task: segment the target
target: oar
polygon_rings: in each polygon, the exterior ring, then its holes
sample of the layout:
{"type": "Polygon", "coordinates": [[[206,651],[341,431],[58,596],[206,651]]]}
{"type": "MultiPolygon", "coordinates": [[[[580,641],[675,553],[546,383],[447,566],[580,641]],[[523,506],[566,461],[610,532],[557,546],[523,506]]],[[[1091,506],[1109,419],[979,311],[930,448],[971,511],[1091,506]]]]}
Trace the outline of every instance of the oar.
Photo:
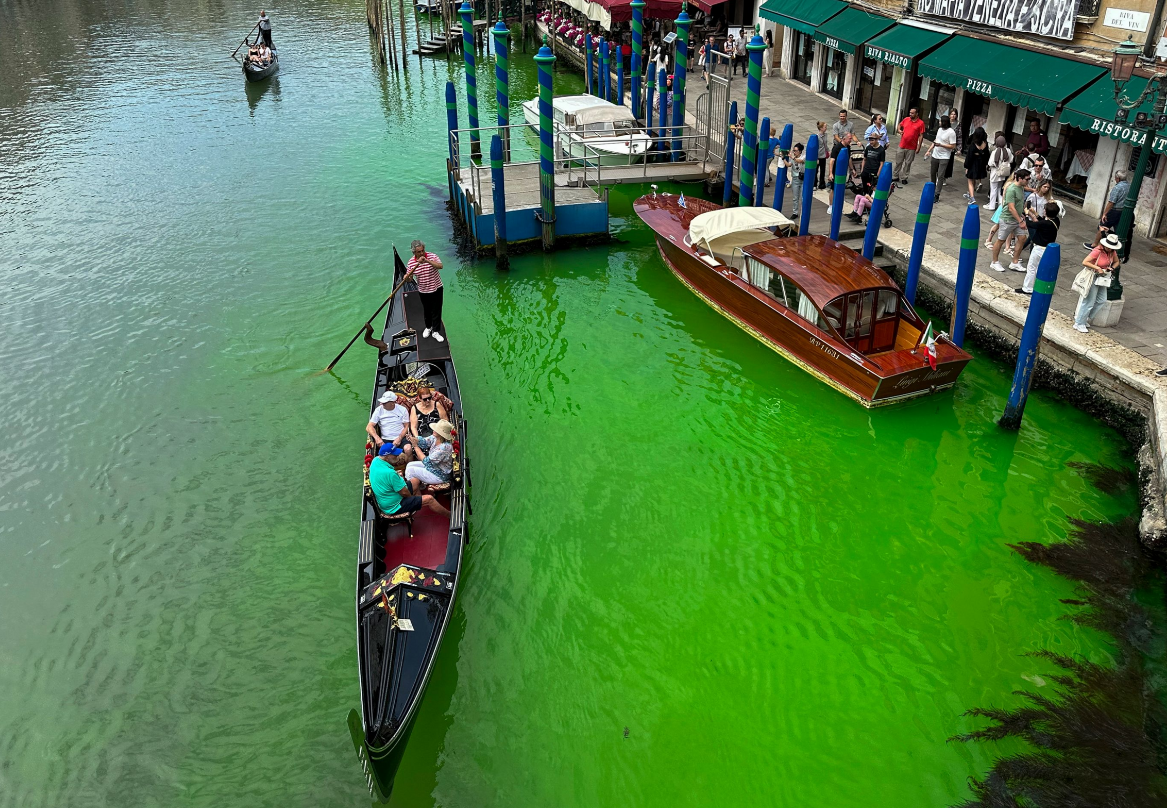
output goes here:
{"type": "Polygon", "coordinates": [[[406,279],[404,278],[392,291],[390,295],[360,328],[351,340],[329,365],[325,368],[323,372],[330,372],[348,350],[363,333],[365,333],[365,329],[372,321],[390,302],[404,284],[406,279]]]}
{"type": "Polygon", "coordinates": [[[243,48],[243,45],[248,43],[248,39],[252,33],[258,28],[260,22],[257,22],[244,38],[244,39],[231,55],[234,59],[239,49],[243,48]]]}

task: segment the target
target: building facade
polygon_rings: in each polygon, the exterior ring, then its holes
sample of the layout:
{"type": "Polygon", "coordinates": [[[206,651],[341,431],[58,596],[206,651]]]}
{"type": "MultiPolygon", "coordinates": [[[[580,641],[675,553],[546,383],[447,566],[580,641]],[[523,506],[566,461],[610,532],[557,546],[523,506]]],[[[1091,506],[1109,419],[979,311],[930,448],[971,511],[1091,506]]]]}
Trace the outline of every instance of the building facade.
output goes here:
{"type": "MultiPolygon", "coordinates": [[[[1163,183],[1167,137],[1141,144],[1142,132],[1115,122],[1114,86],[1109,75],[1113,49],[1130,35],[1136,43],[1162,40],[1163,24],[1151,32],[1155,0],[1056,0],[992,3],[981,0],[875,0],[861,3],[842,0],[762,0],[757,11],[762,23],[774,26],[780,55],[774,74],[861,113],[886,115],[891,130],[910,108],[917,108],[934,134],[939,117],[955,110],[965,139],[979,125],[990,135],[1002,132],[1015,150],[1024,146],[1035,122],[1049,138],[1047,158],[1059,197],[1080,204],[1087,213],[1100,215],[1116,171],[1133,169],[1142,147],[1154,149],[1136,208],[1137,232],[1157,236],[1167,232],[1167,183],[1163,183]]],[[[1135,98],[1146,84],[1147,73],[1137,73],[1126,89],[1126,96],[1135,98]]]]}

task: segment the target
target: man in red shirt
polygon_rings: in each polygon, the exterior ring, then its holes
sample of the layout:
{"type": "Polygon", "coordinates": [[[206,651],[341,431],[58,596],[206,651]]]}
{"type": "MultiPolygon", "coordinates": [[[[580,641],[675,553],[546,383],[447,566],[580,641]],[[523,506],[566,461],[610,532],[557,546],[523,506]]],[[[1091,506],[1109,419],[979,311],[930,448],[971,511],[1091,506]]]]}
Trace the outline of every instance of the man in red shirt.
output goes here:
{"type": "Polygon", "coordinates": [[[906,185],[914,158],[920,149],[923,141],[923,134],[925,130],[925,122],[919,117],[917,108],[911,108],[908,117],[903,119],[898,125],[897,132],[900,136],[900,140],[894,163],[894,179],[897,184],[906,185]]]}
{"type": "Polygon", "coordinates": [[[407,263],[406,279],[415,277],[423,308],[425,326],[421,337],[428,338],[432,335],[439,342],[446,341],[441,332],[443,293],[443,287],[439,271],[444,266],[436,254],[427,252],[422,241],[414,240],[411,245],[413,256],[407,263]]]}

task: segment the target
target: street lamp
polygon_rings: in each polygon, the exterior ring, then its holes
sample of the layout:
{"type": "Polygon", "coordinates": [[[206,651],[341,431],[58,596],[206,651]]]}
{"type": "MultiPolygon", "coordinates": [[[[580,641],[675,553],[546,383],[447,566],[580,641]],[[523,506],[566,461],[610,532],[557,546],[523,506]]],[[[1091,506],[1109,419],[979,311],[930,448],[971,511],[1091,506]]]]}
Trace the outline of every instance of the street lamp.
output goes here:
{"type": "MultiPolygon", "coordinates": [[[[1144,48],[1133,41],[1133,36],[1128,33],[1128,38],[1113,51],[1111,75],[1115,87],[1116,123],[1127,124],[1130,110],[1138,108],[1149,98],[1153,98],[1153,114],[1136,113],[1134,127],[1143,133],[1137,141],[1140,145],[1140,153],[1116,230],[1123,244],[1123,260],[1129,256],[1133,231],[1135,207],[1158,132],[1167,121],[1167,75],[1155,74],[1147,82],[1141,94],[1133,101],[1123,93],[1143,54],[1144,48]]],[[[1114,280],[1107,294],[1108,301],[1122,298],[1122,286],[1119,278],[1120,270],[1116,269],[1114,280]]]]}

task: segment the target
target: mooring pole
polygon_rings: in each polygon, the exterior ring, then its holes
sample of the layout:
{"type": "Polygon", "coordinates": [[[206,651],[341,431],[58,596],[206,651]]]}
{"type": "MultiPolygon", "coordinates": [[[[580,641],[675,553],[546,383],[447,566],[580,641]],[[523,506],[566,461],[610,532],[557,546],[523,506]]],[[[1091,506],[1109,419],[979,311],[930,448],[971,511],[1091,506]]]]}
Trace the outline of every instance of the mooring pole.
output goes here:
{"type": "Polygon", "coordinates": [[[504,21],[500,6],[500,16],[492,31],[495,43],[495,67],[497,118],[499,130],[503,143],[504,160],[510,160],[509,103],[509,39],[510,33],[504,21]]]}
{"type": "MultiPolygon", "coordinates": [[[[653,105],[656,76],[656,66],[655,62],[649,62],[645,86],[646,98],[645,118],[648,136],[652,139],[649,149],[651,151],[655,145],[656,131],[654,126],[653,109],[653,105]]],[[[645,154],[646,163],[649,159],[649,154],[645,154]]]]}
{"type": "Polygon", "coordinates": [[[807,235],[809,231],[810,213],[813,196],[815,177],[818,162],[819,144],[817,134],[812,134],[808,139],[806,146],[805,172],[803,181],[802,196],[802,207],[799,228],[799,235],[807,235]]]}
{"type": "Polygon", "coordinates": [[[622,50],[620,45],[617,45],[615,57],[617,61],[616,96],[616,105],[624,106],[623,96],[624,74],[624,67],[622,50]]]}
{"type": "Polygon", "coordinates": [[[683,126],[685,126],[686,86],[686,76],[689,30],[692,22],[686,10],[686,6],[683,1],[681,11],[675,23],[677,36],[675,44],[675,62],[673,82],[673,142],[672,161],[681,161],[684,156],[683,126]]]}
{"type": "Polygon", "coordinates": [[[643,11],[647,4],[644,0],[634,0],[631,4],[632,16],[632,51],[630,68],[631,72],[631,108],[633,115],[638,121],[642,119],[641,108],[641,73],[643,42],[643,11]]]}
{"type": "Polygon", "coordinates": [[[730,107],[728,127],[726,138],[726,146],[723,197],[723,207],[729,207],[732,196],[732,184],[736,145],[735,129],[738,117],[737,101],[732,101],[730,107]]]}
{"type": "Polygon", "coordinates": [[[666,70],[663,66],[657,70],[658,86],[659,126],[658,130],[659,148],[663,152],[666,148],[666,142],[668,137],[668,133],[666,128],[668,101],[668,95],[666,82],[667,78],[666,70]]]}
{"type": "Polygon", "coordinates": [[[998,423],[1004,429],[1019,430],[1040,347],[1040,343],[1055,287],[1060,264],[1060,245],[1056,242],[1048,245],[1041,257],[1021,338],[1016,369],[1006,408],[998,423]]]}
{"type": "MultiPolygon", "coordinates": [[[[778,142],[779,156],[779,162],[777,166],[777,174],[773,199],[773,206],[775,210],[781,211],[784,201],[785,188],[788,177],[788,170],[786,164],[791,150],[793,139],[793,125],[789,122],[784,127],[778,142]]],[[[797,188],[794,193],[799,193],[797,188]]]]}
{"type": "Polygon", "coordinates": [[[585,72],[586,82],[586,93],[589,95],[596,95],[595,88],[593,81],[593,60],[594,58],[592,37],[590,31],[585,33],[585,56],[586,68],[585,72]]]}
{"type": "Polygon", "coordinates": [[[458,119],[456,97],[456,92],[452,81],[447,81],[445,93],[447,122],[448,167],[447,165],[449,190],[451,201],[454,197],[453,191],[455,174],[458,168],[458,158],[454,142],[455,132],[458,127],[458,119]]]}
{"type": "Polygon", "coordinates": [[[755,179],[755,187],[754,206],[764,206],[765,182],[768,166],[768,149],[770,137],[770,121],[768,117],[763,117],[759,128],[758,143],[757,173],[755,179]]]}
{"type": "MultiPolygon", "coordinates": [[[[873,259],[879,233],[891,188],[893,167],[891,162],[885,161],[878,177],[874,193],[863,244],[862,253],[869,261],[873,259]]],[[[840,194],[839,199],[840,206],[844,198],[840,194]]]]}
{"type": "Polygon", "coordinates": [[[509,269],[509,261],[507,253],[507,229],[506,224],[507,212],[505,194],[505,176],[502,141],[496,133],[492,136],[490,152],[492,193],[494,213],[494,226],[496,264],[499,269],[509,269]]]}
{"type": "Polygon", "coordinates": [[[747,78],[745,125],[744,127],[739,194],[739,206],[750,206],[753,201],[753,182],[756,171],[757,149],[757,130],[758,124],[762,54],[765,48],[764,43],[756,34],[746,47],[749,54],[749,64],[747,78]]]}
{"type": "Polygon", "coordinates": [[[905,284],[905,297],[909,304],[914,305],[926,239],[935,198],[935,184],[927,181],[922,189],[920,202],[916,218],[905,284]]]}
{"type": "Polygon", "coordinates": [[[610,67],[609,63],[610,53],[610,47],[607,39],[602,37],[599,42],[600,54],[600,74],[599,78],[600,90],[600,96],[604,101],[609,101],[610,75],[610,67]]]}
{"type": "Polygon", "coordinates": [[[548,46],[546,37],[543,44],[534,58],[538,67],[540,162],[540,199],[541,207],[538,215],[541,223],[543,250],[548,251],[553,249],[555,240],[554,159],[553,128],[553,88],[552,71],[556,58],[548,46]]]}
{"type": "Polygon", "coordinates": [[[845,188],[848,168],[850,164],[849,147],[842,147],[836,160],[833,181],[832,202],[830,214],[830,224],[829,237],[833,240],[838,240],[845,197],[845,188]],[[838,204],[833,203],[838,199],[838,204]]]}
{"type": "Polygon", "coordinates": [[[468,113],[470,133],[471,153],[472,158],[478,158],[481,154],[479,126],[475,57],[473,35],[473,9],[468,0],[465,0],[459,10],[463,28],[463,49],[468,113]]]}
{"type": "Polygon", "coordinates": [[[958,347],[963,347],[970,298],[975,275],[976,258],[980,242],[980,229],[979,206],[974,203],[967,207],[962,231],[954,302],[950,329],[953,343],[958,347]]]}

